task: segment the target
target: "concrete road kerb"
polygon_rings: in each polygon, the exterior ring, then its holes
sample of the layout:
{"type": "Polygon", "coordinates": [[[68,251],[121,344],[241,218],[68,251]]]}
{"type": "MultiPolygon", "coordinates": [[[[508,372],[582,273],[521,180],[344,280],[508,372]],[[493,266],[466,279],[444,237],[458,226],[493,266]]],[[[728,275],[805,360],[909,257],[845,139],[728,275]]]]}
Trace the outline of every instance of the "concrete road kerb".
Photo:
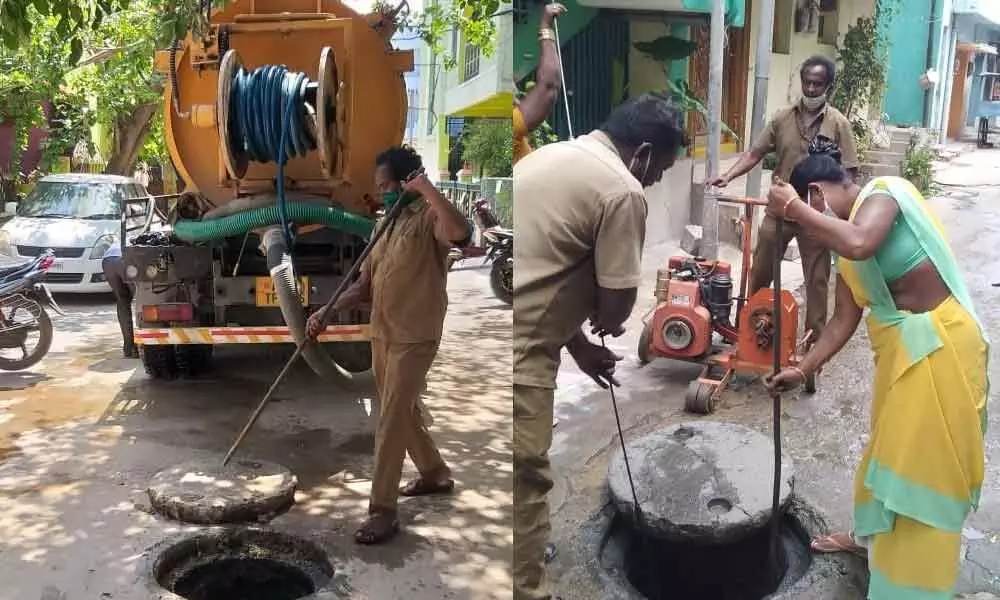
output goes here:
{"type": "Polygon", "coordinates": [[[220,458],[189,461],[156,473],[149,484],[148,493],[152,507],[159,514],[171,519],[194,524],[212,524],[265,522],[286,511],[293,505],[297,479],[289,470],[280,465],[263,460],[235,459],[223,468],[220,458]]]}

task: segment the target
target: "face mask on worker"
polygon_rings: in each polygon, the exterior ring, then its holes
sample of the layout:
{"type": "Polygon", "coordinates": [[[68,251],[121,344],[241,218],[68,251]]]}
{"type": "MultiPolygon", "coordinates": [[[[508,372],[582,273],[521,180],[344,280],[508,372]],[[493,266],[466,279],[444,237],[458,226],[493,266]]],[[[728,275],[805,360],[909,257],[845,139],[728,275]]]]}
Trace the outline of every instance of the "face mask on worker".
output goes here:
{"type": "Polygon", "coordinates": [[[652,145],[648,142],[643,142],[635,151],[628,165],[628,169],[644,188],[651,185],[648,178],[652,155],[652,145]],[[640,159],[640,155],[645,149],[645,160],[640,159]],[[638,166],[643,163],[643,167],[640,174],[638,166]]]}
{"type": "Polygon", "coordinates": [[[814,97],[803,96],[802,101],[804,107],[811,112],[815,112],[821,109],[827,102],[827,95],[824,93],[814,97]]]}

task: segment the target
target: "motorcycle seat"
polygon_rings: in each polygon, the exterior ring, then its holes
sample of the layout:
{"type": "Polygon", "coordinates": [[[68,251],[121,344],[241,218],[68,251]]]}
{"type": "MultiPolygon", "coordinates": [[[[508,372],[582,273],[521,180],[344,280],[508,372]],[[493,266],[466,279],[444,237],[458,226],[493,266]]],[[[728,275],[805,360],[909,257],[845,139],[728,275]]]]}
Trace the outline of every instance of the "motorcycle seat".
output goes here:
{"type": "Polygon", "coordinates": [[[0,279],[2,279],[19,272],[27,268],[35,261],[30,260],[28,261],[23,261],[19,263],[11,265],[0,266],[0,279]]]}

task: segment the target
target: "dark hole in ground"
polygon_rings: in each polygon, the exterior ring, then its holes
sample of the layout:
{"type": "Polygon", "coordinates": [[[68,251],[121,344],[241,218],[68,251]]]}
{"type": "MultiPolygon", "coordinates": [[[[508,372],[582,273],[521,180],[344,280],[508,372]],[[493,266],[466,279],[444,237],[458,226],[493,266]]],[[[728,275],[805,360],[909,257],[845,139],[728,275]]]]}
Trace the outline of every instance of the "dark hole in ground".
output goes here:
{"type": "Polygon", "coordinates": [[[297,600],[315,592],[315,587],[310,577],[298,568],[272,559],[248,558],[224,558],[195,567],[176,582],[171,591],[188,600],[297,600]]]}
{"type": "Polygon", "coordinates": [[[638,534],[623,516],[618,515],[615,535],[628,537],[623,542],[626,550],[624,561],[629,581],[642,595],[651,600],[761,600],[792,581],[801,578],[811,562],[806,535],[796,521],[788,517],[782,519],[782,569],[776,574],[769,564],[769,528],[765,527],[736,542],[711,546],[666,541],[638,534]]]}

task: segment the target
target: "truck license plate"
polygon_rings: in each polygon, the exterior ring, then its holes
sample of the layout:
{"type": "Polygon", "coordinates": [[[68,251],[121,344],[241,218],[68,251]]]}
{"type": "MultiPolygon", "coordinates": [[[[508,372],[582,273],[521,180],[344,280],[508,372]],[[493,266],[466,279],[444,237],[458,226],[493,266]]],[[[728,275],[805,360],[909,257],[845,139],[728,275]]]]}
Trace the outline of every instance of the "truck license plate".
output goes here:
{"type": "MultiPolygon", "coordinates": [[[[257,277],[255,286],[256,302],[257,307],[279,307],[278,297],[275,291],[273,280],[269,277],[257,277]]],[[[309,283],[307,277],[299,277],[300,293],[302,297],[303,305],[307,306],[309,302],[309,283]]]]}

